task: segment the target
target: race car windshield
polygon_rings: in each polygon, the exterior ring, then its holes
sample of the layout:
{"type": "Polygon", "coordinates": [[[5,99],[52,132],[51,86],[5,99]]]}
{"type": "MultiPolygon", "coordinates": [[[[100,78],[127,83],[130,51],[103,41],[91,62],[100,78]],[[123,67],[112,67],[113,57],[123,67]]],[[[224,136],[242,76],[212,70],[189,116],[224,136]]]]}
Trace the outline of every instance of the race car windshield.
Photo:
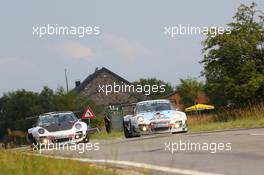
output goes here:
{"type": "Polygon", "coordinates": [[[144,104],[141,104],[137,105],[136,109],[136,113],[152,112],[155,112],[167,110],[173,110],[173,108],[171,104],[169,103],[148,103],[144,104]]]}
{"type": "Polygon", "coordinates": [[[67,122],[73,122],[77,121],[77,117],[73,114],[51,114],[53,115],[42,116],[39,118],[38,123],[41,127],[41,125],[46,125],[57,124],[67,122]]]}

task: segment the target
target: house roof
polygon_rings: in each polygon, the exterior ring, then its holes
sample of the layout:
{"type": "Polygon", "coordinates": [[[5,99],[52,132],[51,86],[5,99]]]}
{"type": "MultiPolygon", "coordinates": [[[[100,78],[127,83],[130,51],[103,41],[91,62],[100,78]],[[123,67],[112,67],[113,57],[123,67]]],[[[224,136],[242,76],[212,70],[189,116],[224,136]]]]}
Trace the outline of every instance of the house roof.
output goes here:
{"type": "Polygon", "coordinates": [[[165,98],[167,98],[174,95],[178,93],[177,89],[176,91],[174,91],[166,95],[165,98]]]}
{"type": "Polygon", "coordinates": [[[130,85],[131,83],[125,79],[116,74],[108,69],[104,67],[100,68],[102,69],[97,70],[92,74],[91,74],[82,82],[81,83],[81,84],[73,89],[73,91],[77,92],[78,93],[79,93],[94,79],[100,74],[103,72],[106,72],[110,74],[119,80],[124,82],[130,85]]]}

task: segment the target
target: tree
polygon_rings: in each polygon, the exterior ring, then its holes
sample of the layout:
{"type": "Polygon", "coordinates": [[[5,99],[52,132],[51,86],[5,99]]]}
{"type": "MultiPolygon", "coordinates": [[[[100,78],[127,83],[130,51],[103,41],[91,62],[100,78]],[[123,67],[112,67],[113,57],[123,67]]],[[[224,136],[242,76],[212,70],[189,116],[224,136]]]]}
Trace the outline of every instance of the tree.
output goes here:
{"type": "MultiPolygon", "coordinates": [[[[17,128],[22,130],[26,130],[32,125],[34,121],[24,120],[28,117],[33,117],[39,115],[43,113],[55,111],[80,111],[80,115],[88,105],[93,109],[96,114],[102,114],[103,108],[94,104],[92,101],[84,97],[78,95],[73,92],[66,93],[63,88],[60,88],[55,92],[47,87],[44,87],[42,91],[39,93],[24,90],[24,89],[11,92],[4,94],[4,96],[0,98],[0,128],[8,127],[13,128],[17,128]]],[[[96,124],[101,122],[100,119],[96,119],[96,124]]]]}
{"type": "Polygon", "coordinates": [[[151,91],[150,96],[155,99],[163,98],[167,95],[173,92],[173,88],[170,83],[167,83],[161,80],[159,80],[155,78],[148,78],[146,79],[142,78],[138,81],[133,82],[133,84],[139,84],[143,86],[150,85],[151,87],[158,85],[156,86],[161,87],[163,84],[165,91],[163,92],[160,87],[158,91],[159,92],[155,92],[151,91]]]}
{"type": "Polygon", "coordinates": [[[189,78],[185,79],[180,79],[180,83],[177,87],[177,91],[178,91],[181,97],[182,101],[185,106],[190,106],[195,104],[196,102],[197,96],[199,91],[202,91],[204,89],[204,85],[203,83],[198,81],[194,78],[189,78]]]}
{"type": "Polygon", "coordinates": [[[41,112],[42,110],[39,102],[38,93],[33,92],[22,89],[14,92],[10,92],[6,94],[2,97],[2,114],[5,120],[10,122],[19,119],[23,119],[26,117],[32,116],[41,112]]]}
{"type": "Polygon", "coordinates": [[[229,23],[227,26],[231,28],[231,33],[218,34],[214,37],[209,33],[206,40],[203,42],[204,48],[203,47],[204,59],[200,62],[204,65],[204,69],[202,73],[206,78],[206,92],[213,103],[219,106],[224,106],[232,104],[235,105],[239,105],[262,100],[264,97],[264,50],[263,46],[264,40],[264,19],[263,12],[255,9],[257,4],[253,3],[249,6],[247,6],[242,4],[233,18],[234,22],[229,23]]]}
{"type": "Polygon", "coordinates": [[[40,105],[41,105],[43,110],[41,111],[43,112],[54,111],[56,107],[56,104],[54,102],[55,95],[52,89],[51,89],[46,86],[45,85],[39,95],[40,101],[40,105]]]}

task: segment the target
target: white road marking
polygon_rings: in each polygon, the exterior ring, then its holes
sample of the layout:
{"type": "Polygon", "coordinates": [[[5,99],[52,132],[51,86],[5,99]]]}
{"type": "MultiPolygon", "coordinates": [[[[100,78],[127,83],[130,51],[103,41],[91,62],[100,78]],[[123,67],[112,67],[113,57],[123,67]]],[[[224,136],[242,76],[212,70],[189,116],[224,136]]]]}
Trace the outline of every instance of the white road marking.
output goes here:
{"type": "Polygon", "coordinates": [[[82,162],[93,163],[100,163],[116,165],[127,166],[138,168],[148,169],[153,170],[165,172],[170,173],[175,173],[185,175],[224,175],[222,174],[211,173],[205,172],[185,169],[173,168],[162,166],[153,165],[149,164],[133,162],[129,161],[108,160],[100,160],[84,158],[83,158],[63,157],[59,156],[41,155],[39,154],[25,153],[29,155],[48,157],[49,158],[53,158],[67,160],[73,160],[82,162]]]}
{"type": "Polygon", "coordinates": [[[249,135],[256,136],[264,136],[264,133],[252,133],[249,135]]]}
{"type": "Polygon", "coordinates": [[[187,137],[196,137],[205,136],[218,135],[223,135],[220,133],[203,133],[199,134],[189,134],[191,135],[186,134],[187,137]]]}

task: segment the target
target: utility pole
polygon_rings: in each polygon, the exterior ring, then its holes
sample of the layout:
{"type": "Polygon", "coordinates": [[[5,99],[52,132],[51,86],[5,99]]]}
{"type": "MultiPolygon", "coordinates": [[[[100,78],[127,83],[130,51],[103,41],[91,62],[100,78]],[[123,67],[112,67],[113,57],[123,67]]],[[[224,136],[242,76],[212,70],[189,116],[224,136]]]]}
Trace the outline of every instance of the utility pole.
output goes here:
{"type": "Polygon", "coordinates": [[[65,74],[66,88],[67,94],[69,90],[68,85],[68,80],[67,73],[67,69],[65,68],[64,70],[65,74]]]}

